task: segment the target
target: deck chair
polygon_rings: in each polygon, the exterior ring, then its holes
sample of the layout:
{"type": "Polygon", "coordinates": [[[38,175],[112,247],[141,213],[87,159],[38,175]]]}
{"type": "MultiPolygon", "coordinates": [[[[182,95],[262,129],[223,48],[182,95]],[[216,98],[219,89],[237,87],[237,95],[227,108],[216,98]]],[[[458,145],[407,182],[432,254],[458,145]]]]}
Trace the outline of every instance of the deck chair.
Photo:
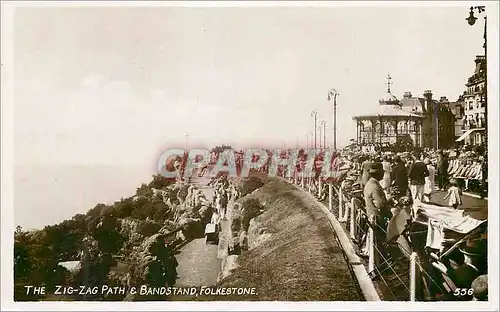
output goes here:
{"type": "Polygon", "coordinates": [[[414,222],[420,226],[420,230],[425,229],[428,231],[424,234],[428,237],[424,243],[421,239],[420,243],[426,246],[415,246],[421,250],[426,249],[427,253],[419,253],[422,255],[428,255],[426,260],[439,274],[439,279],[441,283],[438,287],[445,290],[445,295],[449,298],[454,298],[453,293],[457,287],[454,282],[448,274],[451,268],[451,259],[461,245],[465,243],[469,238],[475,237],[487,230],[487,220],[480,220],[474,219],[469,216],[464,216],[462,211],[440,206],[420,203],[416,203],[414,206],[416,213],[414,222]],[[434,222],[438,222],[441,227],[438,237],[439,242],[433,242],[429,239],[436,230],[434,222]]]}
{"type": "Polygon", "coordinates": [[[464,216],[463,211],[435,205],[416,202],[413,208],[415,212],[415,217],[414,222],[418,223],[422,225],[427,225],[427,245],[430,244],[434,247],[440,247],[432,249],[439,249],[438,255],[440,259],[447,257],[468,239],[483,232],[487,229],[487,220],[481,220],[475,219],[469,216],[464,216]],[[432,239],[430,231],[435,231],[435,226],[438,222],[442,229],[442,235],[437,236],[438,242],[431,242],[432,239]]]}

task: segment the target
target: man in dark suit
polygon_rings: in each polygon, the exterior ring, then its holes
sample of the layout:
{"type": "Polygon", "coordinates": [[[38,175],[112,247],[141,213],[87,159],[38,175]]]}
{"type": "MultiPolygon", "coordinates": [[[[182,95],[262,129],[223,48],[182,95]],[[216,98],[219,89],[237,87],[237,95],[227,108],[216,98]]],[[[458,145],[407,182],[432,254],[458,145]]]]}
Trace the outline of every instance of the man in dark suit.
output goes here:
{"type": "Polygon", "coordinates": [[[413,199],[414,200],[422,201],[424,193],[425,177],[429,176],[429,172],[426,165],[421,161],[420,157],[420,153],[414,153],[414,162],[411,166],[409,171],[410,187],[413,199]]]}
{"type": "Polygon", "coordinates": [[[439,153],[438,162],[437,174],[438,178],[438,186],[440,190],[446,190],[448,185],[448,168],[449,166],[448,155],[441,150],[439,153]]]}
{"type": "Polygon", "coordinates": [[[399,191],[401,196],[406,196],[408,192],[408,180],[407,169],[405,165],[402,161],[400,157],[401,156],[395,156],[394,159],[394,164],[392,168],[391,176],[391,180],[392,180],[394,185],[399,191]]]}

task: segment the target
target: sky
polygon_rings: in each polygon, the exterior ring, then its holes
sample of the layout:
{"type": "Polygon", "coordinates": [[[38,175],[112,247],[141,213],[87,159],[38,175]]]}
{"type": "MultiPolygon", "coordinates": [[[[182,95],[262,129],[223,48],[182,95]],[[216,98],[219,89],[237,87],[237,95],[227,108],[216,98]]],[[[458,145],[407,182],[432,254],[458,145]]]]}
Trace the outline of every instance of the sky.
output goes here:
{"type": "Polygon", "coordinates": [[[312,110],[318,110],[318,123],[325,119],[327,126],[327,143],[332,144],[333,104],[327,100],[328,91],[333,87],[338,91],[337,106],[338,146],[346,145],[355,136],[356,128],[352,117],[376,109],[386,90],[386,75],[392,75],[392,92],[400,98],[406,90],[419,97],[429,88],[437,99],[443,95],[453,102],[464,91],[467,78],[473,73],[475,56],[483,53],[483,22],[481,18],[473,28],[467,25],[468,3],[459,3],[453,7],[374,6],[370,7],[293,7],[197,8],[189,7],[119,8],[16,8],[14,26],[14,152],[17,202],[15,208],[16,222],[37,226],[87,210],[93,202],[118,200],[117,195],[130,196],[135,187],[153,172],[160,153],[167,148],[188,146],[200,148],[225,143],[239,148],[263,146],[275,147],[305,145],[307,133],[313,130],[312,110]],[[42,215],[48,206],[68,206],[64,213],[33,220],[31,212],[42,215]],[[91,176],[87,168],[99,173],[85,179],[62,168],[70,168],[91,176]],[[109,191],[111,173],[98,167],[118,171],[113,192],[109,191]],[[35,195],[26,197],[27,189],[38,189],[35,195]]]}

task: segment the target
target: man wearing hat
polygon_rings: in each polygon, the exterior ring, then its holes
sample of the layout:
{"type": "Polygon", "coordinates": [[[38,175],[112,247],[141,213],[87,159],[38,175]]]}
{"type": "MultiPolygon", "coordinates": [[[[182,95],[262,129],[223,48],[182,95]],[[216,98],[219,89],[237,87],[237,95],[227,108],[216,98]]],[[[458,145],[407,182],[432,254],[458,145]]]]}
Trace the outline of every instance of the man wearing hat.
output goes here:
{"type": "Polygon", "coordinates": [[[370,164],[368,168],[368,180],[364,188],[364,194],[366,209],[369,218],[371,223],[377,221],[378,217],[389,216],[390,214],[389,205],[385,193],[382,188],[379,182],[384,176],[384,172],[382,164],[379,162],[375,162],[370,164]]]}
{"type": "MultiPolygon", "coordinates": [[[[374,233],[374,244],[376,244],[377,240],[385,240],[385,233],[386,225],[385,218],[390,218],[391,213],[386,195],[379,182],[383,178],[384,174],[383,165],[379,162],[372,162],[367,168],[368,180],[364,188],[364,195],[366,211],[368,217],[368,221],[372,226],[374,233]]],[[[378,257],[375,257],[375,263],[378,263],[378,257]]]]}
{"type": "Polygon", "coordinates": [[[361,172],[362,170],[361,177],[361,181],[360,181],[362,186],[365,186],[367,182],[369,179],[369,172],[368,172],[370,167],[373,163],[370,158],[371,157],[368,157],[362,162],[361,167],[361,172]]]}
{"type": "MultiPolygon", "coordinates": [[[[487,243],[486,239],[470,239],[459,249],[464,257],[464,263],[455,269],[450,269],[442,264],[438,264],[442,272],[446,272],[448,276],[454,283],[457,288],[462,289],[470,289],[475,279],[481,275],[486,273],[487,269],[487,261],[486,257],[487,253],[487,243]]],[[[464,294],[459,293],[455,294],[459,300],[472,300],[472,294],[468,292],[464,294]]]]}

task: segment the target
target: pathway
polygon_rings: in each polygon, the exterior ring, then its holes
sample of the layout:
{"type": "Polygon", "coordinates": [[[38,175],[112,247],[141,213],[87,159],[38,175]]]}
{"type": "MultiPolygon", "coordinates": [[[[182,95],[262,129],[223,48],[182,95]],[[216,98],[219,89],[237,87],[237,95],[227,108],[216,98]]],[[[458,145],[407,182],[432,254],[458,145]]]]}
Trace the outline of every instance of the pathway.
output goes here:
{"type": "MultiPolygon", "coordinates": [[[[176,257],[178,261],[179,265],[177,269],[179,277],[176,283],[176,286],[193,286],[212,285],[216,284],[218,275],[221,269],[221,261],[217,257],[218,248],[217,245],[211,244],[206,244],[205,238],[199,238],[193,240],[184,246],[176,257]]],[[[195,172],[192,178],[191,183],[197,188],[203,192],[207,199],[211,201],[213,193],[212,189],[206,185],[209,181],[208,174],[203,177],[198,177],[195,172]]]]}

